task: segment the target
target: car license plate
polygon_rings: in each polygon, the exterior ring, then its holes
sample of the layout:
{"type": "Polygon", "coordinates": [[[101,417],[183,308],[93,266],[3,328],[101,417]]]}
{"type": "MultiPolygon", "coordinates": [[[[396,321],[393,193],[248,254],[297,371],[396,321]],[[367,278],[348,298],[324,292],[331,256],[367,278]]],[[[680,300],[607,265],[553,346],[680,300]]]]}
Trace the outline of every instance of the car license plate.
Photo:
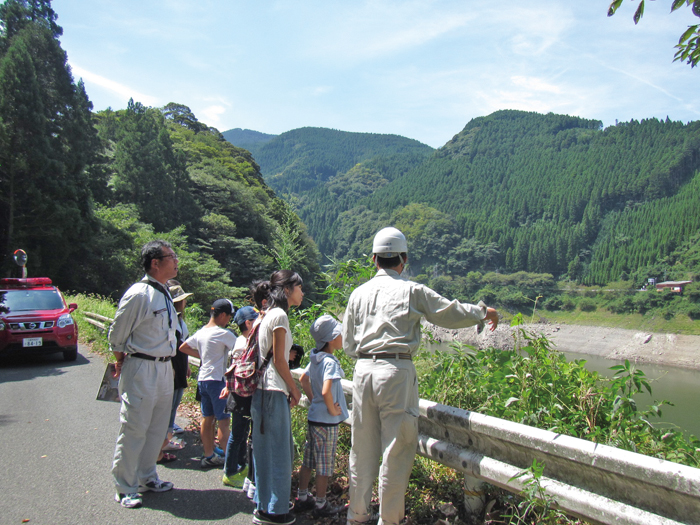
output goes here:
{"type": "Polygon", "coordinates": [[[38,347],[43,345],[43,342],[41,337],[37,337],[33,338],[24,338],[23,341],[23,347],[38,347]]]}

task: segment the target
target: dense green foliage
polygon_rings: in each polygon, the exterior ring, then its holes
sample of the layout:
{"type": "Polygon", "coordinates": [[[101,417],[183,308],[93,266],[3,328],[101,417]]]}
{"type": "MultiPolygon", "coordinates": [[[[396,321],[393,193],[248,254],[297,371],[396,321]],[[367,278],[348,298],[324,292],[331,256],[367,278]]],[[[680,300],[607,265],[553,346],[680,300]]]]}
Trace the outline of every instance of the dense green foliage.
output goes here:
{"type": "Polygon", "coordinates": [[[263,145],[252,148],[266,180],[275,191],[293,205],[323,254],[345,258],[350,255],[337,248],[340,235],[334,225],[343,212],[354,207],[359,200],[369,196],[378,189],[403,175],[433,151],[430,147],[413,140],[398,136],[367,133],[355,133],[319,128],[302,128],[281,134],[263,145]]]}
{"type": "Polygon", "coordinates": [[[67,58],[57,39],[62,33],[49,1],[7,0],[0,8],[0,182],[0,271],[7,274],[12,268],[11,255],[15,249],[22,248],[29,253],[28,265],[33,268],[41,268],[49,275],[63,274],[74,282],[80,277],[74,263],[88,252],[97,225],[91,216],[88,178],[84,168],[91,159],[96,138],[90,123],[91,105],[81,82],[75,83],[67,63],[67,58]]]}
{"type": "MultiPolygon", "coordinates": [[[[207,304],[217,297],[242,298],[248,285],[253,279],[266,277],[280,262],[279,256],[287,238],[292,238],[296,256],[293,261],[285,260],[309,282],[308,290],[313,291],[313,276],[318,269],[318,254],[299,219],[265,184],[249,152],[231,145],[217,130],[200,123],[186,106],[172,103],[161,109],[147,108],[139,103],[130,102],[126,110],[100,112],[94,117],[101,144],[101,163],[98,171],[102,173],[108,189],[96,192],[97,212],[105,227],[115,231],[115,239],[105,239],[100,247],[113,257],[122,257],[120,268],[127,270],[116,277],[123,283],[140,270],[134,267],[132,253],[141,243],[156,234],[173,242],[180,257],[180,280],[186,289],[195,293],[197,300],[207,304]]],[[[96,281],[92,288],[105,294],[116,285],[114,277],[107,287],[96,281]]]]}
{"type": "MultiPolygon", "coordinates": [[[[638,275],[662,278],[655,266],[700,230],[700,195],[698,191],[700,160],[700,124],[655,120],[633,121],[602,129],[599,121],[559,115],[507,110],[474,119],[459,134],[429,157],[423,150],[384,155],[352,165],[350,159],[356,146],[346,139],[343,152],[334,146],[343,134],[329,130],[300,130],[281,135],[260,149],[258,160],[266,177],[297,210],[324,253],[336,259],[355,258],[370,252],[373,233],[389,223],[405,231],[409,241],[412,275],[463,277],[470,271],[527,272],[545,273],[589,284],[601,284],[638,275]],[[296,134],[315,138],[304,143],[296,134]]],[[[700,273],[700,266],[664,270],[668,279],[692,278],[688,273],[700,273]]]]}
{"type": "Polygon", "coordinates": [[[698,467],[700,460],[696,447],[700,443],[693,437],[686,441],[681,431],[653,428],[652,423],[662,415],[663,400],[645,409],[636,405],[634,395],[643,391],[651,393],[652,389],[643,372],[627,362],[614,366],[615,378],[608,379],[586,369],[584,360],[568,362],[562,354],[552,349],[549,340],[520,329],[518,350],[509,352],[491,349],[474,353],[458,346],[451,352],[440,352],[430,356],[422,354],[421,396],[446,404],[572,436],[698,467]]]}
{"type": "MultiPolygon", "coordinates": [[[[700,129],[695,122],[688,125],[650,120],[611,127],[601,132],[599,122],[563,116],[504,111],[473,121],[432,159],[395,183],[374,193],[370,209],[391,209],[419,200],[454,217],[464,237],[498,244],[497,265],[507,271],[523,270],[564,275],[572,264],[581,263],[580,276],[586,282],[604,283],[620,277],[611,273],[615,265],[589,266],[590,258],[611,233],[601,225],[609,213],[629,207],[652,208],[654,201],[675,195],[694,179],[699,163],[700,129]]],[[[700,229],[700,216],[685,217],[685,209],[666,207],[671,224],[657,232],[635,231],[631,244],[639,251],[653,256],[666,255],[681,241],[700,229]],[[636,243],[642,236],[652,236],[648,250],[636,243]]],[[[617,250],[614,255],[619,268],[632,264],[633,251],[617,250]]]]}
{"type": "Polygon", "coordinates": [[[62,32],[48,0],[9,0],[0,7],[0,251],[0,271],[4,275],[19,271],[9,257],[17,247],[28,251],[28,275],[47,275],[65,289],[117,297],[143,272],[138,261],[142,244],[157,237],[170,240],[179,256],[179,281],[205,305],[218,297],[242,298],[253,279],[264,278],[281,263],[301,273],[307,283],[307,292],[313,292],[319,254],[297,215],[266,185],[250,153],[227,142],[217,130],[200,122],[186,105],[171,103],[158,110],[130,100],[127,109],[94,113],[81,81],[75,84],[58,39],[62,32]]]}

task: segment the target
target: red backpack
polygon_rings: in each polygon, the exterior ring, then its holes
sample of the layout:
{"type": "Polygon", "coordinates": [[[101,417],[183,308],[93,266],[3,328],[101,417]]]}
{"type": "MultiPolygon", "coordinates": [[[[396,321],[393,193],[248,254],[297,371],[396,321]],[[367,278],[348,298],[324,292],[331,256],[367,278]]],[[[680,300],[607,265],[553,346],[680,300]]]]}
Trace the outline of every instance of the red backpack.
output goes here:
{"type": "Polygon", "coordinates": [[[247,340],[245,349],[234,358],[230,367],[226,372],[226,380],[229,391],[240,397],[251,397],[257,388],[260,378],[266,369],[273,354],[271,348],[261,366],[258,366],[260,352],[259,343],[259,329],[262,322],[258,322],[252,328],[247,340]]]}

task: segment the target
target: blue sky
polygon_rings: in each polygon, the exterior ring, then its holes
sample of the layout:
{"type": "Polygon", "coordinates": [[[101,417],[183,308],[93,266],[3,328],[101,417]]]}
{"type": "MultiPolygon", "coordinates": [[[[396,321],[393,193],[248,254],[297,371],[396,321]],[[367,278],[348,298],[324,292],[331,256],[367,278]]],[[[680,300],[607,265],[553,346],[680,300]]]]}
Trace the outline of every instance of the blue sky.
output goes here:
{"type": "Polygon", "coordinates": [[[558,113],[602,120],[605,126],[632,119],[665,118],[686,122],[700,119],[700,70],[672,60],[676,42],[688,25],[700,22],[687,7],[670,14],[671,0],[647,1],[645,16],[637,27],[632,20],[638,1],[625,1],[614,17],[606,17],[609,0],[539,0],[535,2],[456,0],[343,0],[250,1],[231,0],[54,0],[52,4],[64,33],[61,40],[76,79],[82,78],[96,110],[125,108],[130,97],[154,108],[174,101],[190,107],[199,120],[222,131],[238,127],[276,134],[309,125],[350,131],[399,134],[439,148],[474,118],[505,108],[558,113]]]}

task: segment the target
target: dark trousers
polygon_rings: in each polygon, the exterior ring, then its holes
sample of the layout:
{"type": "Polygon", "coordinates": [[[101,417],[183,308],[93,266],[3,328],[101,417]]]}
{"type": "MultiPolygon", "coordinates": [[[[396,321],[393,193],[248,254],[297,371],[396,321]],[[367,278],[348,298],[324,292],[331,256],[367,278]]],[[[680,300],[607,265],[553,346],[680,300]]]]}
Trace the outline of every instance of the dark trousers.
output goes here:
{"type": "MultiPolygon", "coordinates": [[[[226,476],[232,476],[238,472],[246,465],[248,456],[247,445],[250,428],[250,416],[237,411],[232,413],[231,428],[226,450],[226,455],[224,469],[226,476]]],[[[248,478],[253,479],[249,472],[248,478]]],[[[250,469],[253,466],[249,463],[250,469]]]]}

